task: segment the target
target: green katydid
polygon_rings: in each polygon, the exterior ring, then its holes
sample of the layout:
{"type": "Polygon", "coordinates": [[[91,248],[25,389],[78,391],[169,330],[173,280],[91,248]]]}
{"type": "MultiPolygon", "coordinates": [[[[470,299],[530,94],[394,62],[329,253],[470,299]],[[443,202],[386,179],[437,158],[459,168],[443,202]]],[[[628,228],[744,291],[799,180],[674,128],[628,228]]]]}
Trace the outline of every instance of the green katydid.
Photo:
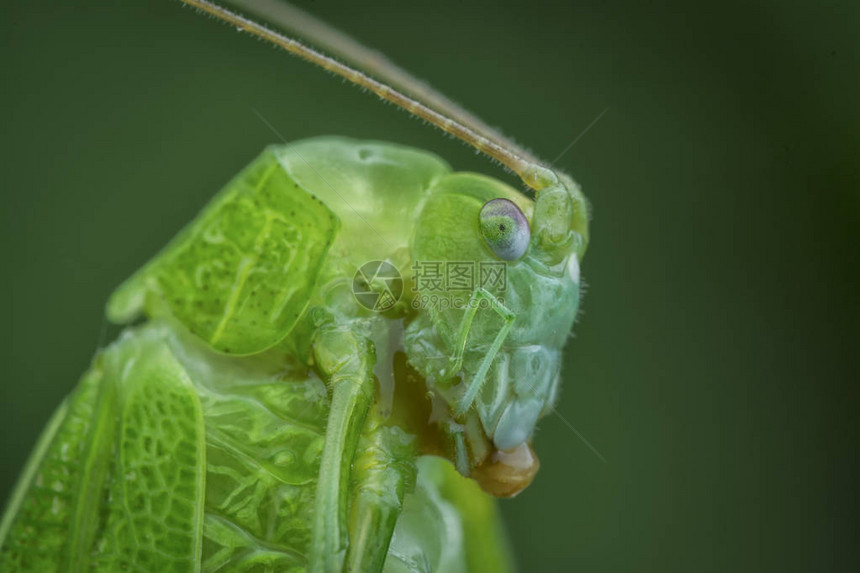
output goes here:
{"type": "Polygon", "coordinates": [[[561,353],[579,306],[579,264],[588,243],[587,204],[578,186],[440,95],[323,24],[288,6],[258,0],[244,6],[272,23],[313,40],[385,82],[374,79],[240,15],[204,0],[183,1],[340,75],[468,143],[512,170],[536,193],[533,199],[488,176],[456,172],[433,154],[393,144],[328,137],[270,146],[224,188],[163,251],[113,293],[106,312],[111,321],[129,325],[117,341],[98,354],[77,388],[54,415],[27,464],[0,523],[0,571],[507,571],[512,567],[493,497],[511,496],[529,485],[539,466],[530,442],[536,422],[552,408],[558,392],[561,353]],[[359,291],[381,303],[368,306],[359,291]]]}

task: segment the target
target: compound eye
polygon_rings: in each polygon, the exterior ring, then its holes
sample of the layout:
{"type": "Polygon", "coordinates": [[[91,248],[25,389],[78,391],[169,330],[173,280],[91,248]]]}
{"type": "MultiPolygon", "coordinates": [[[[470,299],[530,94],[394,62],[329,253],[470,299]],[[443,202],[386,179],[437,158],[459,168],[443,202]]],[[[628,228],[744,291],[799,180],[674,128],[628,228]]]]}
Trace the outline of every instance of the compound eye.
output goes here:
{"type": "Polygon", "coordinates": [[[527,219],[518,206],[510,200],[502,198],[496,198],[485,203],[480,212],[480,220],[481,232],[489,247],[498,258],[507,261],[513,261],[519,259],[527,250],[530,240],[530,227],[527,219]]]}

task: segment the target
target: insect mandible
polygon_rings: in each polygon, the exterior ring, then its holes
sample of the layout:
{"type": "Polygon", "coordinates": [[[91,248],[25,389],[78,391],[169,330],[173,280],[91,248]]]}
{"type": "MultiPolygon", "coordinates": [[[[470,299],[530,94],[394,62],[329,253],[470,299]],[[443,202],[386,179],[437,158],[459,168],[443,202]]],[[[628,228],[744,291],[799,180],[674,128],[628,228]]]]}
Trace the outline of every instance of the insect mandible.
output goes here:
{"type": "Polygon", "coordinates": [[[579,266],[588,242],[588,208],[579,186],[444,97],[317,20],[288,6],[258,0],[244,6],[273,24],[306,37],[356,66],[352,68],[243,16],[204,0],[184,2],[360,85],[474,147],[517,174],[534,194],[526,195],[489,176],[456,172],[434,154],[394,144],[327,137],[270,146],[235,177],[167,247],[113,293],[106,311],[111,322],[129,325],[116,341],[96,356],[89,371],[51,419],[21,476],[0,523],[0,571],[504,571],[513,569],[493,498],[516,494],[530,484],[539,466],[530,442],[537,421],[552,408],[558,394],[562,351],[580,304],[579,266]]]}

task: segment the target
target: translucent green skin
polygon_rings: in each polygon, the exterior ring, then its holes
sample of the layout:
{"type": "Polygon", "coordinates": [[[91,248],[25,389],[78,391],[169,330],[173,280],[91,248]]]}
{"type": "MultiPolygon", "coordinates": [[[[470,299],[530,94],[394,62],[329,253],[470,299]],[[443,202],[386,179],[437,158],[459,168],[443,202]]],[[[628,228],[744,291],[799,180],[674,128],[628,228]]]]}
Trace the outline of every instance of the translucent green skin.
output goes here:
{"type": "Polygon", "coordinates": [[[557,377],[554,364],[576,311],[579,285],[567,270],[584,250],[587,233],[575,229],[584,212],[572,187],[546,192],[535,206],[502,184],[480,176],[455,174],[436,156],[392,145],[321,138],[268,149],[241,173],[157,257],[117,290],[107,306],[110,320],[126,324],[145,314],[147,322],[126,332],[95,359],[93,366],[47,427],[10,500],[0,528],[0,571],[482,571],[505,572],[512,568],[494,501],[440,458],[419,456],[421,426],[396,401],[394,351],[406,352],[410,365],[426,377],[427,389],[448,401],[449,457],[465,475],[494,437],[476,428],[497,423],[499,404],[538,401],[541,410],[554,399],[557,377]],[[494,335],[491,320],[479,314],[456,368],[435,361],[436,353],[452,352],[451,332],[461,319],[447,311],[414,310],[409,288],[400,304],[383,315],[359,307],[351,293],[352,273],[365,261],[387,259],[406,272],[417,256],[485,258],[478,234],[466,239],[455,225],[449,245],[427,237],[427,229],[456,214],[445,202],[464,194],[469,209],[494,196],[511,197],[528,213],[548,215],[533,219],[533,247],[514,273],[509,295],[521,307],[501,359],[515,373],[523,349],[550,357],[546,364],[523,363],[539,380],[528,387],[507,382],[494,364],[474,408],[458,413],[455,407],[494,335]],[[540,304],[548,296],[557,297],[555,313],[528,316],[526,304],[540,304]],[[530,282],[537,280],[543,294],[536,296],[530,282]]]}
{"type": "MultiPolygon", "coordinates": [[[[316,482],[330,401],[324,383],[300,364],[286,364],[272,353],[246,358],[224,357],[160,320],[126,332],[98,357],[73,394],[60,406],[40,440],[9,503],[0,532],[0,571],[253,571],[306,572],[316,482]]],[[[426,457],[418,459],[417,487],[406,497],[385,567],[385,572],[444,571],[504,571],[507,555],[494,502],[439,458],[426,457]],[[482,568],[471,565],[467,557],[476,552],[492,559],[482,568]],[[445,531],[445,520],[462,523],[461,532],[445,531]]],[[[412,440],[397,428],[375,426],[362,439],[394,443],[386,450],[393,463],[410,464],[413,460],[412,440]]]]}

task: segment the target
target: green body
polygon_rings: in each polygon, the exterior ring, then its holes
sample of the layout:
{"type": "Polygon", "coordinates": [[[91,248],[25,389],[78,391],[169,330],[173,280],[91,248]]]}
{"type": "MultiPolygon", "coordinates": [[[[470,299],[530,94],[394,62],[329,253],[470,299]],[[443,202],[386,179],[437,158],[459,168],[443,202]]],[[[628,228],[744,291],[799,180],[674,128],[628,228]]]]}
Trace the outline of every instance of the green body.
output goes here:
{"type": "MultiPolygon", "coordinates": [[[[164,323],[156,322],[128,331],[98,357],[73,394],[60,407],[44,433],[13,496],[1,529],[0,571],[262,571],[283,572],[307,570],[314,497],[330,402],[323,382],[306,368],[267,354],[246,358],[223,357],[164,323]]],[[[416,487],[405,499],[386,566],[386,572],[504,570],[506,552],[494,501],[438,457],[419,457],[416,487]],[[474,552],[494,558],[483,569],[471,567],[466,557],[474,552]],[[445,528],[449,523],[460,523],[460,531],[445,528]],[[469,527],[480,516],[481,528],[469,527]]],[[[388,432],[397,444],[386,452],[396,463],[412,464],[413,440],[397,429],[379,426],[362,437],[369,441],[388,432]]]]}
{"type": "MultiPolygon", "coordinates": [[[[577,190],[568,187],[535,204],[501,183],[478,175],[456,174],[434,155],[393,145],[323,138],[270,148],[238,175],[164,251],[116,291],[108,306],[108,317],[121,324],[147,317],[94,359],[92,368],[49,423],[8,504],[0,529],[0,571],[272,571],[503,572],[512,568],[494,500],[466,476],[489,463],[499,443],[526,446],[537,418],[551,406],[557,392],[560,351],[578,309],[578,258],[584,250],[586,233],[574,227],[584,217],[577,190]],[[508,267],[508,287],[465,290],[465,296],[492,301],[491,311],[427,308],[415,304],[425,293],[410,274],[419,260],[492,260],[492,253],[481,240],[477,216],[483,203],[499,196],[515,201],[532,220],[533,238],[527,255],[508,267]],[[372,260],[387,260],[403,272],[407,285],[400,301],[382,313],[360,306],[352,292],[355,269],[372,260]],[[557,218],[575,222],[568,231],[557,218]],[[543,209],[550,217],[533,219],[543,209]]],[[[459,291],[448,288],[441,297],[456,297],[459,291]]]]}

